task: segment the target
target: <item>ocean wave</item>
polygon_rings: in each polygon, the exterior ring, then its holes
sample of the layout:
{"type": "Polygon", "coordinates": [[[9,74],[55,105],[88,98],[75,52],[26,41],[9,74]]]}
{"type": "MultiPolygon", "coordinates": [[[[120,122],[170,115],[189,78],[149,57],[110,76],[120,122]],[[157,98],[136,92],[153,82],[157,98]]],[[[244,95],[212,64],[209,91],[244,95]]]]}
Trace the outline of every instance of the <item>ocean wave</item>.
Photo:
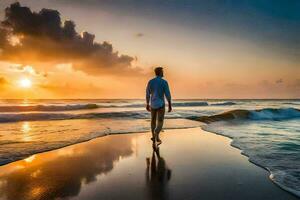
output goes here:
{"type": "Polygon", "coordinates": [[[300,105],[300,101],[296,101],[298,102],[285,102],[282,104],[291,105],[300,105]]]}
{"type": "Polygon", "coordinates": [[[147,118],[149,114],[145,112],[136,112],[130,111],[128,112],[116,112],[94,113],[75,114],[61,113],[29,113],[7,114],[0,114],[0,122],[8,122],[29,121],[34,121],[53,120],[58,120],[79,119],[86,119],[107,118],[132,118],[143,119],[147,118]]]}
{"type": "MultiPolygon", "coordinates": [[[[205,101],[188,101],[184,102],[173,102],[172,105],[174,107],[190,107],[207,106],[227,106],[236,105],[237,103],[229,101],[223,102],[213,103],[209,103],[205,101]]],[[[145,104],[141,103],[137,103],[137,104],[117,105],[112,105],[108,107],[145,107],[145,104]]],[[[100,107],[102,107],[101,105],[100,107]]]]}
{"type": "MultiPolygon", "coordinates": [[[[173,102],[172,105],[174,107],[190,107],[205,106],[209,106],[208,102],[198,101],[188,101],[186,102],[173,102]]],[[[146,106],[145,103],[133,103],[129,104],[117,105],[112,104],[108,105],[98,105],[99,108],[111,108],[109,107],[116,108],[144,108],[146,106]]]]}
{"type": "Polygon", "coordinates": [[[59,105],[61,106],[55,105],[38,105],[20,106],[0,106],[0,112],[21,112],[40,111],[68,111],[86,109],[95,109],[100,107],[96,104],[76,104],[74,105],[59,105]]]}
{"type": "MultiPolygon", "coordinates": [[[[290,108],[275,109],[271,108],[267,108],[259,110],[233,110],[219,114],[206,116],[198,116],[204,114],[196,111],[192,113],[187,113],[183,111],[179,111],[172,113],[167,113],[166,118],[172,119],[176,119],[178,118],[194,120],[203,122],[208,123],[238,119],[241,120],[279,120],[290,119],[300,117],[300,109],[290,108]]],[[[144,119],[149,118],[149,113],[145,111],[123,111],[121,112],[94,112],[75,114],[77,113],[51,112],[20,113],[4,113],[0,114],[0,123],[8,122],[29,121],[59,120],[78,119],[86,119],[109,118],[123,118],[144,119]]]]}
{"type": "Polygon", "coordinates": [[[195,101],[197,102],[176,102],[171,104],[176,107],[176,106],[181,107],[187,107],[192,106],[190,107],[197,106],[206,106],[210,105],[206,102],[201,102],[195,101]]]}
{"type": "MultiPolygon", "coordinates": [[[[140,110],[136,111],[128,111],[96,112],[98,111],[81,113],[63,112],[32,112],[10,113],[0,113],[0,123],[10,122],[29,121],[36,121],[55,120],[59,120],[82,119],[94,119],[109,118],[113,119],[115,118],[148,119],[150,118],[150,113],[145,110],[140,110]]],[[[166,118],[171,119],[186,119],[190,116],[208,114],[208,112],[195,111],[189,111],[180,110],[170,113],[166,113],[166,118]]]]}
{"type": "Polygon", "coordinates": [[[237,103],[233,102],[228,101],[228,102],[213,103],[209,104],[212,106],[226,106],[237,105],[235,104],[237,103]]]}
{"type": "Polygon", "coordinates": [[[254,111],[250,111],[250,113],[249,118],[253,120],[273,120],[290,119],[300,117],[300,111],[299,109],[291,108],[283,108],[279,109],[269,108],[265,108],[267,109],[263,109],[254,111]]]}
{"type": "MultiPolygon", "coordinates": [[[[13,105],[7,106],[0,106],[0,112],[32,112],[36,111],[39,112],[43,112],[50,111],[48,112],[63,111],[71,111],[88,109],[109,108],[141,108],[145,107],[145,103],[132,103],[128,104],[128,103],[123,104],[105,103],[95,104],[97,103],[89,103],[91,104],[86,104],[54,105],[38,105],[18,106],[13,105]]],[[[190,107],[205,106],[210,105],[206,102],[173,102],[173,107],[190,107]]],[[[229,104],[225,103],[222,105],[232,105],[231,103],[229,104]]]]}
{"type": "MultiPolygon", "coordinates": [[[[173,102],[172,105],[174,107],[192,107],[205,106],[209,106],[208,102],[190,101],[191,102],[187,101],[189,102],[173,102]]],[[[133,107],[145,107],[145,104],[143,103],[136,103],[138,104],[134,104],[120,105],[113,105],[110,107],[126,107],[124,108],[128,107],[132,108],[133,107]]]]}
{"type": "Polygon", "coordinates": [[[219,114],[215,115],[208,116],[194,117],[189,117],[189,119],[195,120],[207,123],[210,123],[220,121],[224,121],[237,119],[244,120],[278,120],[291,119],[300,117],[300,110],[295,108],[263,108],[265,109],[255,110],[233,110],[219,114]]]}

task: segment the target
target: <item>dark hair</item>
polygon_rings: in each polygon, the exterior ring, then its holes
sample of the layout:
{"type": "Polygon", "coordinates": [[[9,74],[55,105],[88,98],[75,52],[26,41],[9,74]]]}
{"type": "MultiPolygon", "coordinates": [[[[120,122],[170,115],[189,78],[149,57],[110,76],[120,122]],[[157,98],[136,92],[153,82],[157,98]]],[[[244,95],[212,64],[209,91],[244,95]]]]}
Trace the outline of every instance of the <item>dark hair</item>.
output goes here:
{"type": "Polygon", "coordinates": [[[154,73],[155,71],[156,76],[160,75],[163,70],[163,67],[157,67],[154,69],[154,73]]]}

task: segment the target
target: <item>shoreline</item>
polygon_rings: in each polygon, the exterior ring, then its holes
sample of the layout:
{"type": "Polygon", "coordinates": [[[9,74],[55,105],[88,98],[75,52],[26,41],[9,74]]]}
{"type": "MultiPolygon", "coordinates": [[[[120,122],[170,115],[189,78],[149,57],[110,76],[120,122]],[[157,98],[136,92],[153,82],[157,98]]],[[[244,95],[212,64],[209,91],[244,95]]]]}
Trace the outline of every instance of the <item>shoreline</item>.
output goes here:
{"type": "MultiPolygon", "coordinates": [[[[222,146],[222,148],[226,148],[226,140],[228,140],[229,148],[232,148],[227,151],[238,151],[240,158],[235,158],[238,156],[234,155],[234,160],[240,160],[247,159],[247,161],[251,166],[251,163],[257,168],[262,170],[270,176],[270,173],[260,166],[253,163],[249,159],[246,155],[241,154],[241,150],[231,145],[232,140],[228,137],[218,134],[210,132],[203,130],[203,127],[195,127],[197,128],[174,129],[169,129],[162,133],[162,137],[171,138],[167,135],[174,134],[174,136],[181,138],[183,137],[181,132],[188,134],[190,132],[197,132],[195,136],[198,137],[203,137],[202,132],[203,134],[213,138],[212,134],[218,137],[222,137],[223,144],[220,143],[219,146],[222,146]],[[196,136],[198,134],[200,136],[196,136]]],[[[114,138],[114,140],[118,140],[118,138],[122,138],[130,137],[128,138],[138,137],[147,138],[147,133],[142,133],[138,132],[140,133],[121,134],[107,135],[107,137],[99,137],[83,142],[75,144],[69,146],[46,152],[35,154],[25,159],[17,161],[4,165],[0,166],[0,175],[2,170],[1,169],[16,165],[16,164],[24,162],[24,160],[31,158],[33,156],[38,157],[42,157],[48,155],[54,154],[61,151],[65,151],[68,149],[73,149],[79,147],[84,146],[88,147],[95,143],[107,140],[114,138]]],[[[298,197],[288,191],[287,191],[280,187],[268,178],[265,180],[272,183],[272,187],[276,187],[283,192],[293,196],[298,197]]],[[[218,170],[224,170],[225,166],[220,166],[218,170]]],[[[166,148],[163,142],[161,148],[166,148]]],[[[264,180],[264,177],[259,178],[264,180]]],[[[176,160],[178,158],[172,158],[176,160]]],[[[291,196],[290,199],[294,199],[291,196]]],[[[191,134],[195,134],[195,133],[190,133],[191,134]]],[[[191,144],[187,144],[188,146],[191,144]]],[[[259,172],[263,174],[265,173],[259,172]]],[[[205,143],[202,144],[206,145],[205,143]]],[[[1,181],[1,175],[0,178],[1,181]]],[[[1,200],[1,195],[0,198],[1,200]]]]}
{"type": "Polygon", "coordinates": [[[264,170],[268,172],[269,176],[268,177],[271,182],[276,186],[283,190],[283,191],[287,192],[292,195],[298,198],[300,198],[300,196],[297,196],[294,192],[278,183],[277,183],[273,180],[271,176],[273,175],[271,171],[266,167],[255,162],[250,159],[249,155],[244,152],[243,149],[242,149],[236,145],[233,144],[233,138],[229,136],[219,133],[207,130],[202,126],[208,125],[206,124],[205,124],[201,126],[201,129],[207,132],[224,137],[230,139],[230,146],[234,148],[239,150],[241,155],[247,158],[247,160],[251,163],[264,170]]]}

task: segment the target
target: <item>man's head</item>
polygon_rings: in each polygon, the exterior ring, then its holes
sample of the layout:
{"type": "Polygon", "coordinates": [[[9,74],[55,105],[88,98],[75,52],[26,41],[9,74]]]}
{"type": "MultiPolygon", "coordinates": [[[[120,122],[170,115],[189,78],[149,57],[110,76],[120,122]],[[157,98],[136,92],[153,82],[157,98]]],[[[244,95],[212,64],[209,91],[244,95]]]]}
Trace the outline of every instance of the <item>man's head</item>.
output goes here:
{"type": "Polygon", "coordinates": [[[154,70],[156,76],[164,77],[163,76],[163,68],[161,67],[156,67],[154,70]]]}

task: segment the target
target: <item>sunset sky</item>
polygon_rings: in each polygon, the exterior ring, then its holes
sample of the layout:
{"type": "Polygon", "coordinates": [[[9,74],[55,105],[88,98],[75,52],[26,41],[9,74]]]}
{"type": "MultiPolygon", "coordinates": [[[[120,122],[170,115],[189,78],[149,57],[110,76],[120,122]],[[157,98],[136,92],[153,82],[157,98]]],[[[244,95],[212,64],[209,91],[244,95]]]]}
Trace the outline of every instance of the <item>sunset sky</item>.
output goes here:
{"type": "Polygon", "coordinates": [[[144,98],[146,83],[153,75],[152,71],[155,66],[163,66],[165,70],[165,78],[169,81],[173,98],[300,98],[300,0],[280,0],[276,1],[266,0],[213,0],[209,1],[203,0],[84,0],[24,0],[12,6],[15,1],[0,0],[0,21],[2,21],[0,31],[0,98],[144,98]],[[41,10],[45,8],[53,10],[41,10]]]}

